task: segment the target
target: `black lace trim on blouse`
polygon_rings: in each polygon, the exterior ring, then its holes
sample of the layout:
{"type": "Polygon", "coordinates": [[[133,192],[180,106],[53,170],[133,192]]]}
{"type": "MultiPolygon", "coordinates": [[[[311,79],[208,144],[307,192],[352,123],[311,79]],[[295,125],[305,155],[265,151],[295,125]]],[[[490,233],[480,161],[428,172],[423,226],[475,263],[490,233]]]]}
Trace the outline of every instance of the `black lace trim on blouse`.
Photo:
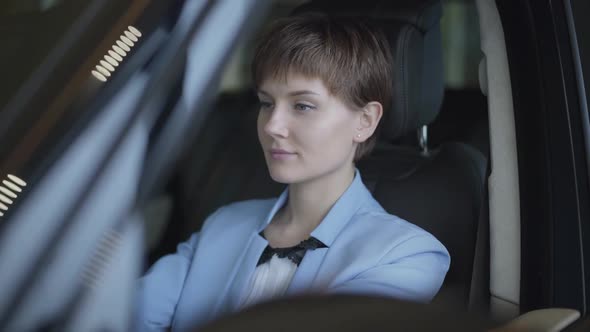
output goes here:
{"type": "MultiPolygon", "coordinates": [[[[290,247],[280,248],[272,248],[269,244],[262,253],[257,265],[258,266],[267,262],[276,254],[279,258],[287,258],[298,266],[301,262],[305,254],[309,250],[314,250],[318,248],[323,248],[328,247],[323,243],[314,237],[311,237],[307,239],[302,241],[298,245],[290,247]]],[[[260,236],[265,237],[261,231],[260,236]]]]}

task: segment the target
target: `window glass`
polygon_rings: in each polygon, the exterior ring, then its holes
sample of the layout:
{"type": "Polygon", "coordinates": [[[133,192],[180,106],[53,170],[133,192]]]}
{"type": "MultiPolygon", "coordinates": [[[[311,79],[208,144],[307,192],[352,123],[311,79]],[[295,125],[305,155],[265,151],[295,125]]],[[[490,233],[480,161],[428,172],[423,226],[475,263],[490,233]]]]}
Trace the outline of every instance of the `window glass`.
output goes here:
{"type": "Polygon", "coordinates": [[[453,0],[445,0],[443,3],[443,15],[441,21],[441,28],[443,48],[443,55],[446,85],[450,88],[467,88],[479,86],[478,75],[478,66],[481,59],[479,27],[477,12],[475,1],[453,0]]]}
{"type": "MultiPolygon", "coordinates": [[[[232,92],[249,89],[251,84],[250,68],[250,64],[256,44],[256,36],[261,36],[262,30],[252,34],[249,39],[241,40],[236,50],[232,53],[232,57],[225,68],[221,83],[221,92],[232,92]]],[[[288,16],[293,9],[299,5],[306,2],[306,0],[284,0],[274,2],[268,13],[265,17],[260,17],[268,23],[280,17],[288,16]]],[[[268,24],[262,24],[260,29],[264,29],[268,24]]]]}
{"type": "Polygon", "coordinates": [[[574,19],[574,23],[576,30],[577,41],[580,54],[582,70],[585,84],[586,99],[590,98],[590,22],[587,18],[587,14],[590,13],[590,2],[586,0],[573,0],[571,2],[574,19]]]}
{"type": "MultiPolygon", "coordinates": [[[[479,26],[475,2],[460,0],[444,0],[443,5],[443,15],[441,21],[441,29],[443,45],[443,55],[445,71],[445,79],[447,87],[454,88],[474,88],[479,86],[478,75],[478,66],[482,56],[480,49],[479,26]]],[[[246,40],[241,42],[225,70],[221,84],[221,91],[226,92],[247,89],[250,83],[249,62],[255,44],[255,40],[246,40]]],[[[271,21],[276,18],[288,15],[290,11],[300,3],[306,1],[277,1],[274,5],[267,20],[271,21]]],[[[260,34],[252,34],[255,36],[260,34]]]]}
{"type": "Polygon", "coordinates": [[[27,1],[13,0],[0,3],[0,39],[2,43],[2,52],[0,52],[0,61],[4,64],[11,64],[7,66],[3,66],[2,75],[3,82],[11,82],[8,84],[4,84],[0,90],[0,110],[21,85],[39,65],[76,18],[78,13],[82,12],[86,6],[85,2],[76,2],[63,5],[56,1],[27,1]]]}

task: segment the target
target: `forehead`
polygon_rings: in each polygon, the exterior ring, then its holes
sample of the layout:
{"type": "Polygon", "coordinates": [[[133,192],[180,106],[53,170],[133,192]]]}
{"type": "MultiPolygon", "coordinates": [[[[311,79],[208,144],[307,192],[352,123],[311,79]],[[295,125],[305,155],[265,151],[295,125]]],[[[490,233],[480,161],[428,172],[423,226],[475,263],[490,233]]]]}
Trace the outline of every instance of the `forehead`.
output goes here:
{"type": "Polygon", "coordinates": [[[272,76],[264,78],[258,88],[259,93],[274,95],[280,95],[287,94],[298,91],[309,91],[321,96],[329,96],[330,94],[328,89],[321,78],[315,77],[309,77],[298,73],[290,72],[285,75],[279,76],[272,76]]]}

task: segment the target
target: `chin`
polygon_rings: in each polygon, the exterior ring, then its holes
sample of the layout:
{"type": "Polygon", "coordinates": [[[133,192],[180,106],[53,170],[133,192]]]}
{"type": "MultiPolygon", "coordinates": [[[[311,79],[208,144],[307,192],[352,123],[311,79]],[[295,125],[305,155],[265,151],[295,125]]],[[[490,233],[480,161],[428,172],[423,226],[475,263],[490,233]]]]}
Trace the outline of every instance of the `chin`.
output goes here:
{"type": "Polygon", "coordinates": [[[285,165],[268,164],[267,162],[267,166],[269,173],[270,177],[276,182],[284,184],[291,184],[301,182],[304,177],[301,173],[300,170],[294,169],[285,165]]]}
{"type": "Polygon", "coordinates": [[[284,184],[291,184],[297,182],[297,177],[294,176],[288,172],[281,170],[274,170],[270,167],[268,167],[270,176],[273,180],[273,181],[284,184]]]}

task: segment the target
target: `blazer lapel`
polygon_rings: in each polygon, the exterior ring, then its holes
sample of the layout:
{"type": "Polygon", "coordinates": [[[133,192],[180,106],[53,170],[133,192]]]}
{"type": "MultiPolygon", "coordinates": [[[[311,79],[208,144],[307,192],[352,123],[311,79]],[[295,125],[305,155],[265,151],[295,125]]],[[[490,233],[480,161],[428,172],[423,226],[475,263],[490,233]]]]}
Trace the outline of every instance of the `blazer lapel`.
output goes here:
{"type": "Polygon", "coordinates": [[[286,188],[275,202],[263,221],[260,222],[254,232],[250,232],[250,239],[247,246],[244,247],[244,251],[240,260],[235,261],[236,269],[232,278],[232,282],[227,293],[227,306],[224,306],[230,311],[235,311],[240,309],[241,301],[245,292],[249,286],[249,282],[256,268],[257,263],[262,253],[268,244],[267,240],[259,235],[272,219],[278,210],[285,204],[288,193],[286,188]]]}
{"type": "Polygon", "coordinates": [[[245,253],[245,249],[249,247],[250,239],[248,235],[248,230],[244,228],[235,230],[233,234],[227,234],[225,238],[221,236],[213,239],[209,237],[208,241],[199,245],[196,252],[196,256],[190,269],[175,313],[173,324],[173,330],[184,330],[196,323],[206,322],[212,317],[216,317],[219,312],[223,312],[223,306],[227,292],[236,273],[237,263],[242,261],[245,253]]]}
{"type": "MultiPolygon", "coordinates": [[[[255,267],[258,259],[267,244],[266,240],[259,236],[258,232],[264,228],[284,200],[285,192],[274,205],[264,219],[264,211],[253,211],[251,221],[233,225],[229,228],[212,227],[209,231],[203,231],[202,235],[203,239],[196,251],[191,269],[188,273],[184,288],[177,306],[173,322],[173,330],[183,330],[197,322],[203,323],[217,316],[234,308],[227,305],[237,302],[255,267]]],[[[238,212],[232,211],[223,218],[242,218],[250,212],[238,212]]]]}
{"type": "Polygon", "coordinates": [[[231,311],[235,311],[239,309],[241,304],[241,300],[248,287],[249,282],[256,268],[257,263],[262,253],[268,244],[266,240],[257,233],[253,233],[251,236],[251,240],[249,245],[246,249],[242,261],[236,261],[236,265],[239,266],[233,280],[228,296],[229,306],[228,306],[231,311]]]}
{"type": "Polygon", "coordinates": [[[296,271],[285,295],[296,295],[313,289],[314,285],[313,283],[325,256],[329,248],[318,248],[314,250],[307,251],[304,257],[296,271]]]}
{"type": "Polygon", "coordinates": [[[310,234],[327,246],[327,248],[318,248],[312,251],[308,251],[305,255],[293,278],[291,284],[287,290],[287,295],[293,295],[304,292],[320,288],[326,285],[317,284],[322,282],[317,279],[318,272],[330,247],[332,246],[338,234],[342,231],[370,194],[362,182],[359,171],[357,169],[352,183],[336,202],[315,230],[310,234]]]}

